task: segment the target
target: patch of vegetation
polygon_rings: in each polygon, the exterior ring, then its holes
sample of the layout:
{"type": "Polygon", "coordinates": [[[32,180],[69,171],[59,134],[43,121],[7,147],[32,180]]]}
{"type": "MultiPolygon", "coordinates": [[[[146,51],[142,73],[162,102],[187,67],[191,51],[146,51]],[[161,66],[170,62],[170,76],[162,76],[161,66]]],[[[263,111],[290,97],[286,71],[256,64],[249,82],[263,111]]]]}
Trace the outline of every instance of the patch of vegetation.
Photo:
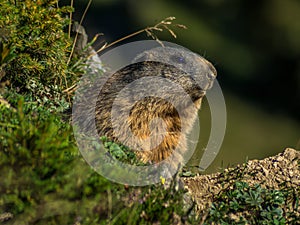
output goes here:
{"type": "Polygon", "coordinates": [[[128,164],[140,166],[144,166],[148,164],[140,161],[135,153],[128,147],[124,145],[116,143],[108,139],[108,138],[104,136],[100,138],[100,139],[110,156],[121,162],[128,164]]]}
{"type": "Polygon", "coordinates": [[[141,189],[141,194],[137,197],[132,199],[129,203],[130,207],[126,207],[116,215],[111,222],[111,224],[170,224],[199,224],[199,219],[193,214],[195,209],[195,205],[193,204],[187,206],[183,196],[186,192],[184,189],[178,190],[177,183],[173,180],[167,188],[163,184],[153,185],[149,187],[145,187],[141,189]]]}
{"type": "Polygon", "coordinates": [[[30,93],[32,99],[40,104],[46,104],[50,98],[54,104],[60,100],[64,99],[62,91],[75,81],[76,77],[72,70],[72,66],[67,64],[73,41],[64,30],[68,26],[70,22],[66,14],[73,10],[71,7],[58,7],[58,2],[55,0],[38,0],[34,1],[28,0],[23,1],[17,0],[0,0],[1,7],[0,12],[0,83],[4,82],[19,93],[30,93]]]}
{"type": "Polygon", "coordinates": [[[295,197],[291,190],[272,190],[263,188],[258,184],[252,187],[248,185],[248,183],[240,181],[235,181],[234,183],[218,194],[214,199],[207,218],[204,224],[210,224],[214,223],[219,224],[273,224],[275,225],[292,224],[296,223],[297,219],[296,210],[297,206],[295,204],[295,208],[289,215],[285,215],[283,210],[289,203],[291,196],[295,197]],[[285,218],[288,217],[288,222],[285,218]]]}
{"type": "Polygon", "coordinates": [[[176,219],[187,220],[187,211],[183,211],[183,197],[184,191],[178,191],[173,184],[168,189],[162,184],[141,188],[131,188],[110,182],[96,173],[83,161],[78,152],[72,133],[71,125],[62,121],[59,114],[54,114],[41,107],[35,108],[33,104],[24,102],[24,97],[14,93],[14,101],[11,101],[11,108],[1,108],[0,121],[1,126],[0,133],[0,172],[6,175],[1,178],[0,193],[0,214],[5,212],[13,216],[16,221],[21,221],[25,224],[69,224],[74,223],[78,220],[81,224],[137,224],[141,223],[150,224],[156,221],[171,221],[176,219]],[[127,223],[129,218],[131,222],[127,223]]]}

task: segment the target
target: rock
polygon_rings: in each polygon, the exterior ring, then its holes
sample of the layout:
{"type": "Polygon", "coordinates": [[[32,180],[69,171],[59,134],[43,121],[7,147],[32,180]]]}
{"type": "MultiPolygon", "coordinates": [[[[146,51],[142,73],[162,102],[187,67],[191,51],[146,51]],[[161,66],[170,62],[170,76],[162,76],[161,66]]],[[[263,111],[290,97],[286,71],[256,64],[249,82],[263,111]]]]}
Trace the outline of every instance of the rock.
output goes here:
{"type": "MultiPolygon", "coordinates": [[[[234,168],[229,168],[224,171],[224,173],[216,173],[209,175],[198,175],[194,177],[183,178],[184,185],[196,203],[198,212],[200,216],[204,216],[208,210],[213,200],[213,197],[233,183],[237,180],[237,175],[240,173],[244,174],[238,180],[246,182],[252,187],[256,184],[260,184],[262,188],[280,190],[289,187],[297,190],[300,186],[300,151],[290,148],[286,148],[283,152],[277,155],[260,160],[249,160],[246,164],[240,165],[234,168]]],[[[300,214],[300,205],[298,208],[300,214]]]]}

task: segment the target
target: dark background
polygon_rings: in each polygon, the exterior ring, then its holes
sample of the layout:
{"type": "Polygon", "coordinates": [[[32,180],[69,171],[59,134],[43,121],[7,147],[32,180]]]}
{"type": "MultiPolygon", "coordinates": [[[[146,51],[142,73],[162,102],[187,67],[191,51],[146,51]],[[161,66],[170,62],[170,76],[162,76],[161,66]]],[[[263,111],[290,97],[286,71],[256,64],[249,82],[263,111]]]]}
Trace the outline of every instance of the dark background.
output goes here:
{"type": "MultiPolygon", "coordinates": [[[[261,158],[280,152],[286,147],[299,147],[300,127],[300,7],[300,1],[294,0],[259,0],[247,1],[205,0],[201,1],[191,0],[180,1],[172,0],[147,0],[94,0],[89,9],[83,23],[92,39],[96,33],[105,33],[103,37],[99,38],[94,47],[100,47],[103,41],[110,42],[114,41],[138,30],[155,24],[169,16],[174,16],[178,19],[174,22],[187,25],[188,30],[174,29],[179,38],[175,39],[167,32],[157,33],[158,37],[162,40],[174,42],[204,56],[214,64],[218,71],[218,80],[224,92],[228,114],[227,131],[223,145],[217,158],[210,170],[242,162],[247,158],[261,158]]],[[[209,112],[207,104],[204,104],[203,109],[200,113],[201,123],[201,131],[208,130],[208,132],[202,132],[197,152],[194,158],[194,164],[198,161],[207,141],[209,134],[209,112]]],[[[88,2],[84,0],[77,0],[74,5],[75,9],[74,18],[79,21],[88,2]]],[[[143,34],[133,38],[129,39],[122,43],[130,42],[135,40],[150,39],[143,34]]],[[[70,4],[67,0],[63,4],[70,4]]]]}

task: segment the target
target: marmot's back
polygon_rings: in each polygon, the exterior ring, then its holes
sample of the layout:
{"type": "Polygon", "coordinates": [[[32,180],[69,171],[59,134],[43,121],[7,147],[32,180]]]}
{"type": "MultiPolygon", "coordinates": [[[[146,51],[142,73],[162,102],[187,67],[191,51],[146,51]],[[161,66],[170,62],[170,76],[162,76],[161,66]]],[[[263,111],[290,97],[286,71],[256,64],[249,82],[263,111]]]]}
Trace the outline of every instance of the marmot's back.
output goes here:
{"type": "Polygon", "coordinates": [[[180,150],[178,157],[187,150],[186,137],[192,126],[197,116],[197,112],[200,108],[201,102],[206,90],[210,88],[216,75],[216,70],[207,60],[195,54],[182,49],[172,48],[157,48],[143,53],[137,56],[134,63],[118,71],[108,78],[100,91],[97,101],[95,118],[97,130],[100,136],[104,136],[128,146],[132,149],[137,151],[138,156],[144,161],[158,162],[168,158],[176,148],[180,150]]]}

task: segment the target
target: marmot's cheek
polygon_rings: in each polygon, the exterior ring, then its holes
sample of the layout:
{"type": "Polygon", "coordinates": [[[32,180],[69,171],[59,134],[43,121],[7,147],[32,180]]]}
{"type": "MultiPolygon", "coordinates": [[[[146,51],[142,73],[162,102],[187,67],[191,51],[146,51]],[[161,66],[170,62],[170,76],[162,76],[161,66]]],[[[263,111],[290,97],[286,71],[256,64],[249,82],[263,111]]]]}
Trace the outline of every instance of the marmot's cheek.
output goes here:
{"type": "Polygon", "coordinates": [[[199,101],[198,100],[203,98],[205,96],[206,92],[204,90],[197,88],[190,92],[190,95],[193,102],[199,101]]]}

